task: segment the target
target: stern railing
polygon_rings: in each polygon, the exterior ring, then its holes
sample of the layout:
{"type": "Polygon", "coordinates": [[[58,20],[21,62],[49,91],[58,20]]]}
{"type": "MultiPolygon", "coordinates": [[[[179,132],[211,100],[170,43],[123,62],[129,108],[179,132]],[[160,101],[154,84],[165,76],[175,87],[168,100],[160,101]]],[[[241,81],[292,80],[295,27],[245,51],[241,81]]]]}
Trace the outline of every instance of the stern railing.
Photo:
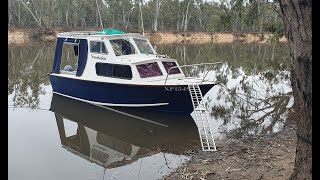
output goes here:
{"type": "Polygon", "coordinates": [[[192,64],[188,65],[176,66],[170,67],[168,70],[164,84],[166,84],[167,79],[168,81],[168,76],[170,75],[170,71],[173,69],[177,68],[196,66],[203,66],[210,65],[207,72],[205,74],[200,83],[201,85],[202,83],[209,72],[209,70],[214,66],[212,65],[221,64],[224,62],[215,62],[213,63],[208,63],[192,64]]]}

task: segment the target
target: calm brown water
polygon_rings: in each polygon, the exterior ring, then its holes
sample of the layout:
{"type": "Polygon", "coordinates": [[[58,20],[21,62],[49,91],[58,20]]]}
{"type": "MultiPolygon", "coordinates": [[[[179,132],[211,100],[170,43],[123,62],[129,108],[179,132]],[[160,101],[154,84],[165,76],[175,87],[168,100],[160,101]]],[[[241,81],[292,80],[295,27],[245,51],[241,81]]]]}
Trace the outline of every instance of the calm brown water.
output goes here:
{"type": "MultiPolygon", "coordinates": [[[[167,114],[158,114],[147,112],[139,112],[126,109],[107,109],[80,102],[52,94],[51,86],[47,77],[37,81],[42,76],[51,71],[54,49],[54,45],[39,45],[35,46],[19,47],[11,46],[8,50],[9,63],[8,68],[8,124],[8,168],[9,179],[149,179],[159,179],[173,170],[190,158],[185,152],[201,147],[196,126],[193,121],[192,116],[179,116],[167,114]]],[[[250,135],[260,135],[280,131],[291,109],[293,101],[289,78],[289,55],[287,46],[283,44],[274,45],[208,44],[206,45],[168,45],[156,46],[157,52],[178,59],[180,65],[204,62],[212,62],[223,61],[222,65],[215,67],[209,71],[207,78],[218,81],[222,84],[211,89],[204,99],[211,114],[211,123],[216,139],[244,137],[250,135]]],[[[187,74],[192,75],[203,76],[205,69],[186,69],[187,74]]]]}

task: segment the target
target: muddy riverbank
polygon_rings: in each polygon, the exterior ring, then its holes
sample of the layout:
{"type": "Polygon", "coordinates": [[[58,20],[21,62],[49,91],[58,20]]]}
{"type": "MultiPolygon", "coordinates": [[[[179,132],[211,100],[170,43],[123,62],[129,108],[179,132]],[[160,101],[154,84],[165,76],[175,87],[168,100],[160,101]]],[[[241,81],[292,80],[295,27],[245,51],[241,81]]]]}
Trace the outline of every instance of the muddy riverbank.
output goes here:
{"type": "MultiPolygon", "coordinates": [[[[171,32],[160,32],[154,33],[146,32],[145,35],[149,38],[152,43],[157,44],[174,44],[187,43],[194,44],[217,43],[232,43],[236,42],[247,43],[270,43],[274,36],[270,33],[249,33],[227,32],[218,32],[214,33],[204,32],[183,32],[179,33],[171,32]]],[[[12,28],[8,30],[8,45],[25,44],[30,43],[35,40],[45,42],[54,42],[58,33],[71,30],[56,29],[52,30],[44,31],[32,29],[16,29],[12,28]]],[[[281,42],[286,42],[286,38],[284,36],[278,40],[281,42]]],[[[97,29],[89,29],[94,30],[100,31],[97,29]]]]}
{"type": "Polygon", "coordinates": [[[190,153],[192,157],[191,160],[182,165],[174,172],[162,178],[167,180],[186,179],[256,179],[274,179],[279,180],[288,179],[293,171],[295,158],[296,132],[292,127],[286,127],[285,129],[277,133],[261,136],[263,137],[253,137],[241,139],[230,139],[223,141],[217,142],[217,152],[204,152],[199,149],[191,152],[190,153]]]}

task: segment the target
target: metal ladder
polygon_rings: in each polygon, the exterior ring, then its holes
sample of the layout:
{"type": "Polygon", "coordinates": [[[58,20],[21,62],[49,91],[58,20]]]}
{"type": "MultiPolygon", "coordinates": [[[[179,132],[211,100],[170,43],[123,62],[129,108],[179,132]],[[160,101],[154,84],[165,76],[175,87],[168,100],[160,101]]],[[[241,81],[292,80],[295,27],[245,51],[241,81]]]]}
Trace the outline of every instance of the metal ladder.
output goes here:
{"type": "Polygon", "coordinates": [[[212,132],[209,121],[209,114],[204,105],[202,102],[203,97],[202,93],[198,84],[189,84],[188,87],[194,110],[194,116],[195,114],[194,120],[198,128],[198,130],[203,151],[216,151],[216,147],[212,132]]]}

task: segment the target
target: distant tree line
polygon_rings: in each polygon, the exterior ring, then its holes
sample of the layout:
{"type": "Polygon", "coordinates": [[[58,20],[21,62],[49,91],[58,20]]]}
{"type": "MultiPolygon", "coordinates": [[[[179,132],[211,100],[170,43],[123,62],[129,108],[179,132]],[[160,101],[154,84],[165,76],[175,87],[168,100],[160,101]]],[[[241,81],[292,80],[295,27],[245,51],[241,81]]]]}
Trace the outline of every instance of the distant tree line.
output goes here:
{"type": "Polygon", "coordinates": [[[215,1],[193,0],[94,0],[8,0],[8,27],[22,27],[48,29],[56,27],[75,28],[100,28],[100,21],[97,7],[99,8],[104,28],[115,28],[125,30],[143,30],[156,32],[159,31],[169,31],[178,32],[191,31],[214,32],[228,31],[239,32],[271,32],[280,34],[284,32],[284,28],[282,20],[277,12],[279,7],[275,0],[271,3],[263,0],[225,0],[215,1]]]}

